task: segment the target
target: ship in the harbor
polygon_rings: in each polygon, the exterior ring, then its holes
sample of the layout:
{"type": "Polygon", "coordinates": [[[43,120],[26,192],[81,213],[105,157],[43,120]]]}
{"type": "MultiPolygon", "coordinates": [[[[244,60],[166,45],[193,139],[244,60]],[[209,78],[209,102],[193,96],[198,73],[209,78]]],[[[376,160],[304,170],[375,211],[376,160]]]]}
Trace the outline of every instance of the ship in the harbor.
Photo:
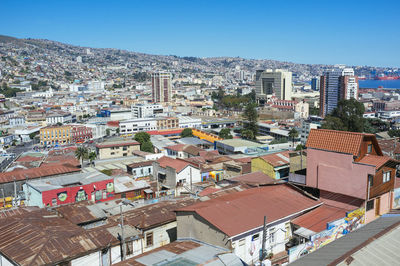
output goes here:
{"type": "Polygon", "coordinates": [[[382,74],[377,76],[376,76],[372,79],[377,80],[396,80],[400,79],[400,76],[390,75],[390,76],[382,74]]]}

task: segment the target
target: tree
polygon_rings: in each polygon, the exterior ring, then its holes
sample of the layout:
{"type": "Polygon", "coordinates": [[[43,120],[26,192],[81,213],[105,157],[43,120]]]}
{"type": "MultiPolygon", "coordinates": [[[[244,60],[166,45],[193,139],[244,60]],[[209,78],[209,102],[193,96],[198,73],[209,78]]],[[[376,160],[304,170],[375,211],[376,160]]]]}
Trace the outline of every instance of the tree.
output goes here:
{"type": "Polygon", "coordinates": [[[37,132],[34,132],[29,134],[30,139],[34,139],[37,134],[37,132]]]}
{"type": "Polygon", "coordinates": [[[224,139],[231,139],[234,137],[231,134],[231,130],[228,128],[225,128],[221,129],[218,135],[220,135],[218,136],[224,139]]]}
{"type": "Polygon", "coordinates": [[[365,110],[364,105],[353,98],[349,100],[340,100],[337,107],[333,111],[331,115],[329,115],[325,118],[325,122],[322,126],[322,128],[327,129],[356,132],[364,132],[364,127],[365,121],[363,117],[365,110]]]}
{"type": "Polygon", "coordinates": [[[61,126],[64,125],[60,122],[57,122],[56,124],[57,126],[61,126]]]}
{"type": "Polygon", "coordinates": [[[84,147],[78,147],[76,151],[75,152],[75,156],[79,161],[80,159],[82,169],[83,167],[83,160],[88,158],[88,149],[84,147]]]}
{"type": "Polygon", "coordinates": [[[275,139],[269,143],[269,145],[280,144],[286,143],[289,141],[285,138],[280,138],[282,139],[275,139]]]}
{"type": "Polygon", "coordinates": [[[150,142],[150,135],[146,132],[140,132],[135,134],[134,139],[138,142],[142,144],[146,142],[150,142]]]}
{"type": "Polygon", "coordinates": [[[108,127],[106,130],[106,135],[109,136],[110,136],[110,131],[111,131],[108,127]]]}
{"type": "Polygon", "coordinates": [[[189,137],[193,137],[193,133],[191,128],[185,128],[181,133],[181,138],[189,137]]]}
{"type": "Polygon", "coordinates": [[[297,145],[295,150],[298,151],[306,149],[306,146],[302,144],[299,144],[297,145]]]}
{"type": "Polygon", "coordinates": [[[252,140],[255,138],[253,131],[249,129],[243,129],[241,132],[241,134],[242,138],[252,140]]]}
{"type": "Polygon", "coordinates": [[[295,138],[297,138],[299,134],[298,135],[298,131],[294,128],[292,128],[289,132],[289,134],[288,135],[290,139],[291,137],[293,146],[294,148],[294,142],[295,138]]]}
{"type": "Polygon", "coordinates": [[[315,107],[310,107],[309,110],[309,114],[312,115],[319,115],[319,108],[315,107]]]}
{"type": "Polygon", "coordinates": [[[96,152],[90,152],[88,156],[88,158],[91,164],[93,164],[93,162],[97,157],[97,156],[96,152]]]}
{"type": "Polygon", "coordinates": [[[256,104],[252,103],[248,103],[246,106],[242,116],[245,119],[244,124],[244,129],[252,131],[253,135],[253,138],[250,139],[255,139],[257,135],[258,131],[258,124],[257,126],[258,114],[256,108],[256,104]]]}
{"type": "Polygon", "coordinates": [[[392,130],[392,129],[388,131],[389,136],[392,137],[400,137],[400,130],[392,130]]]}
{"type": "Polygon", "coordinates": [[[154,152],[154,148],[152,143],[149,141],[145,141],[147,142],[142,143],[140,149],[141,151],[153,153],[154,152]]]}
{"type": "Polygon", "coordinates": [[[119,134],[120,131],[118,127],[116,130],[117,135],[118,134],[119,134]]]}

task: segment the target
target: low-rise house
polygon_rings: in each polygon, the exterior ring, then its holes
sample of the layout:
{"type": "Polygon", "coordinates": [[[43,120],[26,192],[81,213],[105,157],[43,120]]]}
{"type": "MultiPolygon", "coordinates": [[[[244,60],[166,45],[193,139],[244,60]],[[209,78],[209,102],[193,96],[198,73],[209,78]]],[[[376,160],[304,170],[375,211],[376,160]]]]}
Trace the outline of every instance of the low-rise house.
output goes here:
{"type": "Polygon", "coordinates": [[[156,180],[158,183],[158,190],[171,190],[178,194],[182,191],[190,190],[193,183],[201,182],[200,169],[196,166],[186,161],[178,159],[174,159],[169,157],[164,156],[153,163],[153,173],[152,180],[156,180]]]}
{"type": "Polygon", "coordinates": [[[322,204],[322,202],[309,197],[288,185],[283,184],[249,189],[240,192],[232,193],[201,202],[176,210],[178,227],[178,238],[192,238],[229,249],[246,263],[251,264],[259,260],[260,250],[262,246],[264,216],[267,216],[265,232],[267,232],[265,244],[266,252],[274,263],[288,261],[284,245],[291,239],[291,232],[290,221],[300,215],[322,204]]]}
{"type": "Polygon", "coordinates": [[[140,143],[135,141],[130,141],[118,140],[116,141],[109,141],[97,144],[96,146],[96,150],[99,159],[106,159],[122,157],[131,156],[133,155],[133,151],[140,150],[140,143]]]}
{"type": "Polygon", "coordinates": [[[273,178],[277,179],[281,179],[289,177],[290,164],[289,151],[283,151],[285,152],[280,152],[266,155],[258,157],[251,159],[251,166],[252,172],[261,171],[266,174],[273,178]]]}
{"type": "Polygon", "coordinates": [[[114,181],[111,177],[96,171],[97,172],[82,173],[60,176],[38,180],[33,180],[28,182],[23,185],[23,189],[26,199],[25,204],[29,206],[37,206],[41,207],[50,206],[54,206],[71,203],[89,200],[93,201],[93,202],[106,201],[114,198],[114,181]]]}
{"type": "Polygon", "coordinates": [[[115,177],[114,180],[115,194],[115,198],[124,198],[133,201],[140,199],[150,199],[154,197],[154,193],[151,188],[149,183],[144,180],[136,180],[136,181],[131,178],[127,176],[120,177],[115,177]]]}
{"type": "Polygon", "coordinates": [[[143,161],[132,163],[127,165],[127,171],[130,175],[131,173],[135,179],[138,178],[149,176],[153,174],[153,164],[154,160],[145,160],[147,161],[143,161]]]}
{"type": "MultiPolygon", "coordinates": [[[[111,247],[116,246],[115,252],[119,247],[119,242],[115,236],[107,231],[88,231],[77,225],[69,221],[58,216],[55,212],[51,212],[44,209],[37,210],[29,209],[23,212],[14,210],[6,211],[4,217],[0,218],[0,261],[1,265],[106,265],[110,265],[111,247]]],[[[117,230],[117,224],[113,227],[117,230]]]]}
{"type": "MultiPolygon", "coordinates": [[[[139,254],[150,251],[168,244],[176,240],[177,236],[176,232],[177,228],[176,215],[174,210],[193,204],[196,200],[189,198],[184,198],[184,199],[164,201],[129,210],[124,213],[124,225],[130,226],[140,231],[142,236],[140,240],[142,242],[137,246],[130,246],[129,249],[136,250],[139,254]]],[[[116,215],[110,217],[109,219],[116,223],[120,222],[119,206],[116,215]]]]}
{"type": "Polygon", "coordinates": [[[374,134],[359,133],[330,130],[323,130],[311,129],[307,144],[307,169],[305,181],[305,185],[316,190],[322,200],[333,206],[341,207],[345,204],[365,208],[365,219],[367,223],[379,216],[388,212],[392,208],[396,174],[396,168],[398,162],[391,158],[383,155],[376,138],[374,134]]]}
{"type": "Polygon", "coordinates": [[[220,154],[240,154],[240,153],[244,154],[257,150],[258,147],[262,147],[263,145],[258,143],[247,140],[239,139],[227,139],[225,140],[218,140],[215,142],[216,148],[220,154]]]}
{"type": "Polygon", "coordinates": [[[57,163],[59,164],[50,164],[28,169],[20,169],[8,172],[0,173],[0,191],[4,192],[4,196],[8,197],[11,196],[15,196],[15,191],[17,192],[17,196],[23,191],[22,187],[27,181],[48,177],[52,177],[79,172],[81,171],[81,169],[69,164],[57,163]]]}
{"type": "Polygon", "coordinates": [[[188,158],[195,157],[200,155],[200,152],[204,151],[203,149],[198,147],[194,145],[180,144],[175,144],[177,145],[168,146],[165,148],[167,151],[168,156],[179,158],[188,158]]]}

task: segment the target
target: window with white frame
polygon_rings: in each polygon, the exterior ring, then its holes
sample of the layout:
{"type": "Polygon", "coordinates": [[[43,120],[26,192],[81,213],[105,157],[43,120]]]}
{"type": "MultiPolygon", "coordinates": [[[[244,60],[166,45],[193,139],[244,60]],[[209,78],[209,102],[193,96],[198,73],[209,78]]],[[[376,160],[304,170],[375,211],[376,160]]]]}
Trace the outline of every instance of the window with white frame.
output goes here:
{"type": "Polygon", "coordinates": [[[275,228],[270,228],[269,231],[269,243],[271,244],[275,243],[275,228]]]}
{"type": "Polygon", "coordinates": [[[391,171],[386,171],[388,172],[383,171],[383,183],[389,182],[391,177],[390,176],[391,171]]]}

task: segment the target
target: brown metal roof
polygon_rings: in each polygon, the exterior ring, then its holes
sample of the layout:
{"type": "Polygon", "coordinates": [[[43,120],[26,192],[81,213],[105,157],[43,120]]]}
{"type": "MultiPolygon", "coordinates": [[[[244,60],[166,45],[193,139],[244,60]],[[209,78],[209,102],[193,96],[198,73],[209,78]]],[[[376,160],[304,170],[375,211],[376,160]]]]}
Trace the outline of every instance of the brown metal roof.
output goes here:
{"type": "Polygon", "coordinates": [[[234,177],[228,180],[238,181],[236,182],[242,182],[251,185],[261,185],[272,184],[276,182],[277,181],[266,174],[262,172],[255,172],[251,173],[234,177]]]}
{"type": "Polygon", "coordinates": [[[81,170],[81,169],[73,166],[69,164],[48,164],[43,166],[29,169],[16,170],[9,172],[0,173],[0,183],[9,183],[14,181],[14,179],[17,181],[25,180],[26,178],[31,179],[50,176],[63,174],[77,172],[81,170]]]}
{"type": "Polygon", "coordinates": [[[77,225],[88,223],[103,219],[107,216],[105,214],[98,206],[96,210],[96,204],[89,202],[82,202],[74,204],[67,205],[63,205],[56,208],[57,212],[64,218],[73,223],[77,225]],[[91,205],[93,207],[87,207],[91,205]]]}
{"type": "Polygon", "coordinates": [[[231,237],[262,226],[264,215],[268,217],[268,223],[284,218],[317,206],[322,203],[318,200],[311,199],[300,192],[287,185],[283,184],[282,185],[268,186],[249,189],[239,192],[230,194],[194,204],[177,210],[179,212],[195,212],[221,231],[231,237]]]}
{"type": "Polygon", "coordinates": [[[314,232],[318,233],[326,229],[327,229],[327,223],[332,222],[341,218],[345,217],[347,210],[341,208],[325,205],[323,205],[315,209],[292,220],[293,224],[306,228],[314,232]]]}
{"type": "Polygon", "coordinates": [[[135,168],[147,166],[151,166],[152,164],[155,160],[147,160],[145,161],[137,162],[129,164],[128,166],[132,168],[135,168]]]}
{"type": "MultiPolygon", "coordinates": [[[[175,210],[195,203],[195,200],[191,198],[184,198],[184,199],[165,201],[160,202],[131,210],[124,213],[124,217],[126,217],[126,223],[143,230],[174,221],[176,220],[175,210]]],[[[109,218],[113,221],[118,222],[120,218],[120,215],[116,215],[109,218]]]]}
{"type": "Polygon", "coordinates": [[[78,257],[82,256],[101,249],[107,247],[109,243],[106,238],[94,232],[88,232],[76,225],[44,209],[0,219],[0,250],[1,254],[14,263],[21,265],[52,265],[78,257]]]}

